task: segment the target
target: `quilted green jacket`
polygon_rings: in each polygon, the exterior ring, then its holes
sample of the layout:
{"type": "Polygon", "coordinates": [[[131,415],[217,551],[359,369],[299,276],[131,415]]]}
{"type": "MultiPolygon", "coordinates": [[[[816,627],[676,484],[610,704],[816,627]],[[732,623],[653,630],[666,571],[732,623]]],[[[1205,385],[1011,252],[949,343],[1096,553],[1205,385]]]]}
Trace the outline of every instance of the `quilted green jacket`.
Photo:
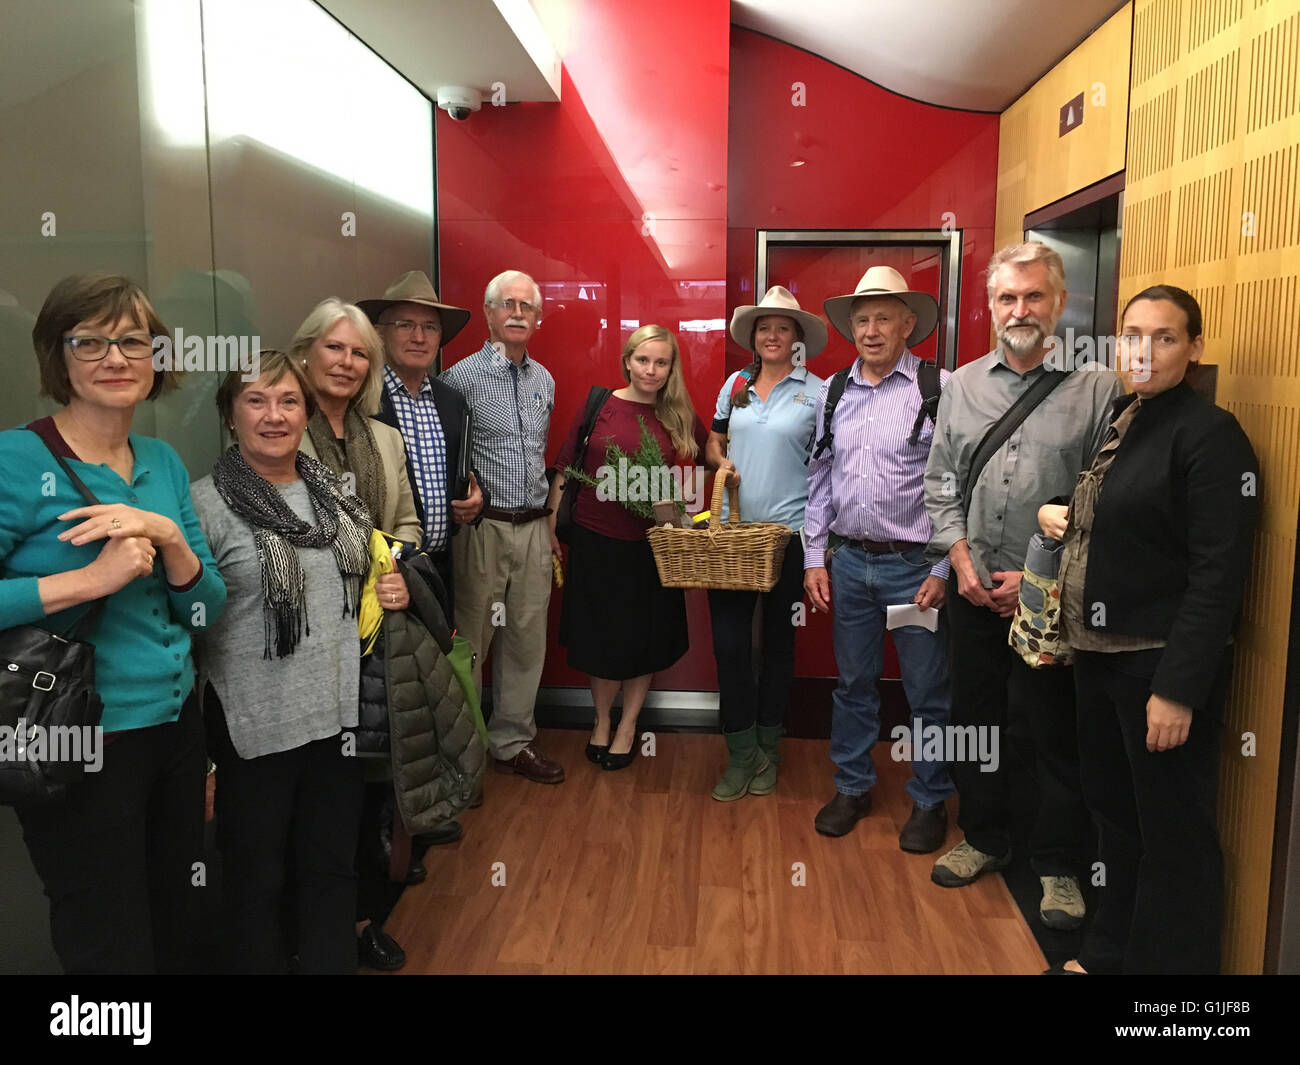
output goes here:
{"type": "Polygon", "coordinates": [[[452,646],[452,635],[441,608],[431,589],[415,572],[403,566],[412,602],[406,611],[385,611],[383,625],[385,656],[384,670],[390,735],[390,755],[398,811],[409,834],[429,833],[464,812],[480,785],[487,759],[474,714],[446,657],[452,646]]]}

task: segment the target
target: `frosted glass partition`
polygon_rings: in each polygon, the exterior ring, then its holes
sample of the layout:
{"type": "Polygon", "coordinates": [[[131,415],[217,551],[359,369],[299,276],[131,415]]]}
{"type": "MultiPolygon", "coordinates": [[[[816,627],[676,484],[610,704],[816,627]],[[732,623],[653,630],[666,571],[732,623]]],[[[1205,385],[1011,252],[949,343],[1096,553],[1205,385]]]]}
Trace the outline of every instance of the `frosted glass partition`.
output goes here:
{"type": "Polygon", "coordinates": [[[49,412],[53,407],[37,397],[38,373],[29,333],[36,315],[53,283],[70,273],[101,269],[146,278],[146,221],[142,190],[142,159],[136,71],[135,12],[129,0],[64,0],[56,6],[45,0],[6,0],[0,28],[0,136],[4,165],[0,167],[0,356],[5,384],[0,390],[0,428],[8,428],[49,412]]]}
{"type": "Polygon", "coordinates": [[[217,301],[222,330],[252,326],[267,346],[284,347],[310,307],[330,294],[349,300],[379,295],[394,276],[411,269],[430,269],[433,241],[433,167],[431,103],[310,0],[229,0],[204,7],[215,262],[247,284],[248,303],[217,301]]]}
{"type": "MultiPolygon", "coordinates": [[[[411,268],[434,272],[434,152],[431,102],[311,0],[5,0],[4,63],[0,63],[0,126],[6,165],[0,169],[0,356],[8,379],[0,394],[0,427],[21,424],[51,408],[39,399],[29,330],[48,289],[66,274],[96,270],[132,275],[149,291],[173,337],[202,337],[205,353],[224,350],[211,338],[231,337],[248,345],[284,346],[310,307],[329,294],[352,300],[380,294],[391,278],[411,268]]],[[[207,359],[178,392],[140,409],[135,428],[173,443],[195,477],[207,472],[223,443],[212,399],[220,376],[207,359]]]]}

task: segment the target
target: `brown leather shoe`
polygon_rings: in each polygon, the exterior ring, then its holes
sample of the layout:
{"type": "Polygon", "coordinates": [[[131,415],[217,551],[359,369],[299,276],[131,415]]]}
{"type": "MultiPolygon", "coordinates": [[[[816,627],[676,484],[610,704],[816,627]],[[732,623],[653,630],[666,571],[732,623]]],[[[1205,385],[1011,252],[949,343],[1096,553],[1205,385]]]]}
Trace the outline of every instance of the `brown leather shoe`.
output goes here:
{"type": "Polygon", "coordinates": [[[902,850],[911,853],[930,853],[938,849],[944,841],[948,825],[945,806],[941,805],[927,811],[914,804],[912,813],[899,835],[899,845],[902,850]]]}
{"type": "Polygon", "coordinates": [[[872,803],[870,792],[857,796],[850,796],[837,792],[833,799],[820,810],[816,816],[814,826],[817,832],[830,836],[842,836],[851,831],[857,821],[869,814],[872,803]]]}
{"type": "Polygon", "coordinates": [[[502,772],[512,772],[517,773],[534,782],[546,784],[558,784],[565,780],[564,768],[557,763],[548,759],[533,745],[529,743],[513,759],[505,760],[493,759],[494,768],[502,772]]]}

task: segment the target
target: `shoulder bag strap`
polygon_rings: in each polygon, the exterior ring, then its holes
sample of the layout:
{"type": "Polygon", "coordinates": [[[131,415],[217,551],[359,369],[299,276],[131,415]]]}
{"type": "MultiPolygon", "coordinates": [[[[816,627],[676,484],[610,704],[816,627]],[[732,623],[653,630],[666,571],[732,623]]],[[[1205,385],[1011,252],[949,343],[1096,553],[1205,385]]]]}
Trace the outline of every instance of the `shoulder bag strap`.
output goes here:
{"type": "MultiPolygon", "coordinates": [[[[77,641],[84,640],[85,636],[96,627],[106,605],[106,597],[94,601],[90,608],[76,621],[66,635],[68,639],[77,641]]],[[[68,478],[90,506],[99,505],[100,502],[71,468],[64,458],[51,450],[50,452],[68,478]]]]}
{"type": "Polygon", "coordinates": [[[600,410],[608,398],[612,394],[612,390],[599,386],[592,386],[588,398],[578,442],[571,464],[576,469],[582,468],[590,439],[600,410]]]}
{"type": "Polygon", "coordinates": [[[963,489],[963,514],[969,514],[973,489],[989,460],[1044,399],[1068,377],[1068,373],[1049,371],[1039,377],[986,433],[975,450],[963,489]]]}

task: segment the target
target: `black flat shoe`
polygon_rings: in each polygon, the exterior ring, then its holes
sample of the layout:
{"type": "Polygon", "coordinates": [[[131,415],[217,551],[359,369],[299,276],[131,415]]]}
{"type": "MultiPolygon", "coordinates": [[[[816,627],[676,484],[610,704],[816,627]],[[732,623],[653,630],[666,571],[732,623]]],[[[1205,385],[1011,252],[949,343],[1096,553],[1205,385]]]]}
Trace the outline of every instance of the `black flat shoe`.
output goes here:
{"type": "Polygon", "coordinates": [[[601,764],[602,769],[613,771],[621,770],[631,765],[637,756],[637,743],[634,741],[629,751],[622,753],[607,752],[601,764]]]}
{"type": "Polygon", "coordinates": [[[592,763],[596,765],[602,765],[608,753],[610,744],[598,745],[588,742],[585,749],[586,758],[592,763]]]}
{"type": "Polygon", "coordinates": [[[394,939],[372,923],[365,928],[358,938],[358,962],[360,967],[390,972],[400,970],[406,963],[406,955],[394,939]]]}

